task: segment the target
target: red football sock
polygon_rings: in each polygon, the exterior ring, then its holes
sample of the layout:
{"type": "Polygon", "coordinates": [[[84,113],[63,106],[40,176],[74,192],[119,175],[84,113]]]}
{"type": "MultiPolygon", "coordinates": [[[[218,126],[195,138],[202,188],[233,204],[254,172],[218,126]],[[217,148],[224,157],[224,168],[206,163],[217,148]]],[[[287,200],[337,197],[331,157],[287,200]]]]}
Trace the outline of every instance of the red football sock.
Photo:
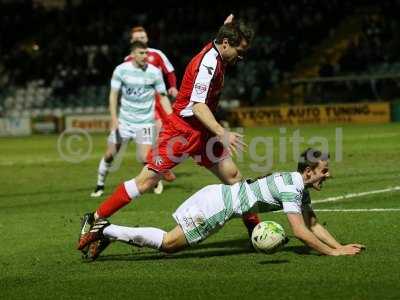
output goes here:
{"type": "Polygon", "coordinates": [[[260,218],[259,218],[258,214],[254,213],[247,213],[242,216],[242,219],[248,230],[249,236],[251,236],[253,230],[256,225],[261,222],[260,218]]]}
{"type": "Polygon", "coordinates": [[[100,218],[106,218],[112,215],[117,211],[129,203],[130,203],[131,199],[128,194],[125,188],[124,183],[121,183],[117,188],[111,196],[110,196],[102,203],[100,205],[96,212],[100,218]]]}

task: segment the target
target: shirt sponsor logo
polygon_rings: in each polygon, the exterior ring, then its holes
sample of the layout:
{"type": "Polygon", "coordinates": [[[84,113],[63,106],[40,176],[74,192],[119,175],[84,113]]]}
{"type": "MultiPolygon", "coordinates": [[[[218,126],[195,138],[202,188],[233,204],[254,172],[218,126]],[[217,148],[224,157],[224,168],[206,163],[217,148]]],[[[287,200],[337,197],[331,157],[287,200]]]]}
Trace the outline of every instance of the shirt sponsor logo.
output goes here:
{"type": "Polygon", "coordinates": [[[200,95],[206,92],[207,90],[207,85],[204,83],[196,83],[195,86],[195,90],[198,95],[200,95]]]}
{"type": "Polygon", "coordinates": [[[126,88],[126,94],[128,95],[132,95],[138,97],[142,96],[145,92],[145,89],[143,88],[126,88]]]}

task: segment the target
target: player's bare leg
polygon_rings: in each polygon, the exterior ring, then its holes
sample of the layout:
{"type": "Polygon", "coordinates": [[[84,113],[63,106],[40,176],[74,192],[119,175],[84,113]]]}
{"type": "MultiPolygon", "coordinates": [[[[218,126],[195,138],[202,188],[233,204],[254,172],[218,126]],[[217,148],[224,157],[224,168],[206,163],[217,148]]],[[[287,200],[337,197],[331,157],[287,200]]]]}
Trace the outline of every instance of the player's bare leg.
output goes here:
{"type": "MultiPolygon", "coordinates": [[[[161,175],[151,170],[150,171],[145,165],[140,174],[135,178],[127,181],[119,185],[111,196],[108,197],[98,208],[95,213],[88,213],[83,216],[81,223],[80,239],[88,233],[96,220],[106,218],[110,216],[133,200],[137,198],[142,194],[152,189],[161,180],[161,175]]],[[[89,248],[89,244],[81,250],[85,259],[94,259],[110,244],[106,237],[90,249],[89,248]]]]}
{"type": "Polygon", "coordinates": [[[220,179],[222,183],[230,185],[234,184],[238,182],[242,179],[242,176],[239,170],[234,162],[231,157],[227,157],[213,165],[209,170],[216,176],[220,179]]]}
{"type": "MultiPolygon", "coordinates": [[[[147,157],[148,153],[151,149],[151,145],[145,144],[137,144],[137,160],[145,164],[146,162],[147,157]]],[[[154,193],[157,194],[161,194],[163,191],[163,184],[161,179],[156,185],[153,190],[154,193]]]]}
{"type": "MultiPolygon", "coordinates": [[[[242,180],[242,176],[239,170],[234,162],[231,157],[228,157],[223,160],[213,165],[209,170],[214,174],[225,184],[231,185],[241,180],[242,180]]],[[[254,228],[261,221],[256,213],[247,213],[242,216],[243,221],[247,228],[250,237],[254,228]]]]}
{"type": "Polygon", "coordinates": [[[107,218],[112,215],[117,211],[129,203],[133,200],[138,198],[144,193],[149,191],[161,180],[162,176],[158,173],[154,171],[147,168],[145,165],[142,170],[138,176],[119,185],[111,196],[108,197],[104,202],[100,204],[94,215],[95,219],[102,218],[107,218]]]}
{"type": "Polygon", "coordinates": [[[146,163],[148,152],[150,151],[152,146],[148,144],[136,144],[137,147],[136,156],[137,161],[141,163],[146,163]]]}
{"type": "Polygon", "coordinates": [[[176,227],[164,235],[163,241],[160,250],[167,253],[174,253],[182,250],[189,246],[188,245],[186,238],[182,229],[180,225],[177,225],[176,227]]]}

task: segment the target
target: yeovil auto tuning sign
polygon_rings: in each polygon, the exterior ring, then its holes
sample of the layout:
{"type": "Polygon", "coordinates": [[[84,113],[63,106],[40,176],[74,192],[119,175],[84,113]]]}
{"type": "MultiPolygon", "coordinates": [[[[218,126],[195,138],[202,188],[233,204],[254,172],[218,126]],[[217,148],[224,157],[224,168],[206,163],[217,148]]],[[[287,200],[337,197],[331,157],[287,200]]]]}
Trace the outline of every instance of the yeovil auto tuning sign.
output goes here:
{"type": "Polygon", "coordinates": [[[322,105],[297,106],[263,107],[239,108],[231,110],[231,120],[237,121],[241,125],[246,127],[288,124],[298,125],[303,124],[345,123],[386,123],[390,121],[390,103],[386,102],[378,103],[366,103],[348,104],[322,105]]]}

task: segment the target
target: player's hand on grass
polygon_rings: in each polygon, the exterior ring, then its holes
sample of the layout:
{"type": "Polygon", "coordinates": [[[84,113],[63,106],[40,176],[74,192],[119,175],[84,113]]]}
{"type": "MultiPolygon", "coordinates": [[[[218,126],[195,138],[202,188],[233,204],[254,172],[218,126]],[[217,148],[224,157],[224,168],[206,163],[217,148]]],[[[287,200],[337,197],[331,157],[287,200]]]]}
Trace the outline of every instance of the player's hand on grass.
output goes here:
{"type": "Polygon", "coordinates": [[[362,251],[363,248],[358,246],[362,246],[363,245],[354,244],[350,244],[348,245],[344,245],[339,248],[335,249],[333,255],[336,256],[346,255],[351,256],[358,254],[362,251]]]}
{"type": "Polygon", "coordinates": [[[366,248],[366,246],[361,244],[353,243],[355,244],[349,244],[346,246],[352,246],[358,248],[362,250],[365,250],[366,248]]]}

